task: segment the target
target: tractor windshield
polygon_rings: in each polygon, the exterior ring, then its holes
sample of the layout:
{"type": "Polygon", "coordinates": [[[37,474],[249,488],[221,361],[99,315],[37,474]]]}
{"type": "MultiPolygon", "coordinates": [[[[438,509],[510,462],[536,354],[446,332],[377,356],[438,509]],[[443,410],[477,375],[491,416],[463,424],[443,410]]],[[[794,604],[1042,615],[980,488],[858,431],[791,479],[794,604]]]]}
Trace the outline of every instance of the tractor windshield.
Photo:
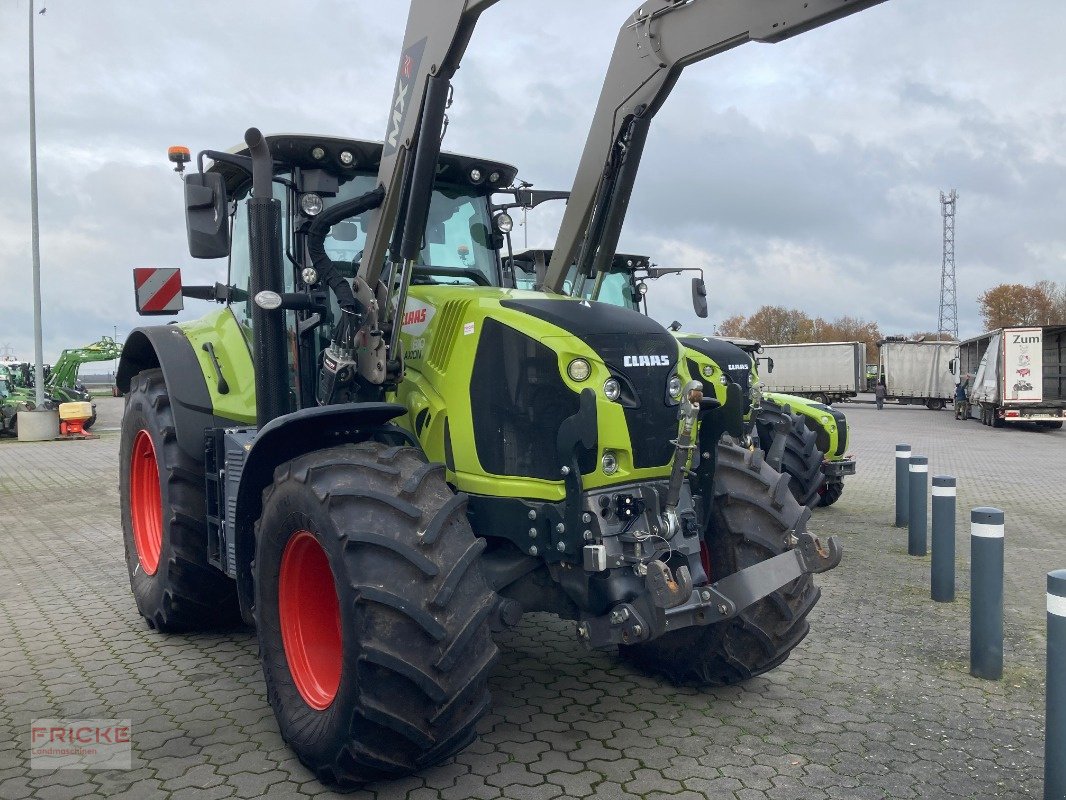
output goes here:
{"type": "MultiPolygon", "coordinates": [[[[499,285],[498,256],[492,244],[488,198],[457,186],[439,184],[434,191],[430,208],[424,247],[413,279],[413,283],[438,283],[499,285]]],[[[371,211],[334,225],[324,242],[325,250],[341,273],[348,278],[354,277],[365,246],[371,211]]],[[[246,215],[239,210],[233,228],[233,242],[230,265],[230,283],[241,289],[248,289],[250,257],[248,249],[246,215]]],[[[377,176],[362,173],[343,183],[336,196],[326,199],[326,207],[358,196],[374,188],[377,176]]],[[[251,298],[230,305],[243,325],[250,330],[251,320],[251,298]]],[[[294,290],[294,275],[292,269],[285,269],[285,291],[294,290]]],[[[275,196],[284,201],[285,188],[275,182],[275,196]]],[[[283,219],[283,238],[288,238],[290,220],[283,219]]],[[[246,198],[239,201],[242,207],[246,198]]]]}
{"type": "MultiPolygon", "coordinates": [[[[639,298],[635,291],[631,273],[624,271],[613,271],[604,274],[597,299],[598,301],[634,310],[639,311],[639,298]]],[[[589,280],[585,282],[583,294],[586,298],[591,298],[595,285],[595,280],[589,280]]]]}
{"type": "MultiPolygon", "coordinates": [[[[459,187],[440,185],[433,192],[424,245],[415,278],[416,283],[498,284],[497,255],[492,246],[488,205],[485,197],[473,195],[459,187]]],[[[334,226],[325,241],[325,249],[333,261],[352,265],[350,271],[345,270],[347,277],[353,277],[365,245],[370,211],[334,226]]],[[[356,197],[374,188],[375,176],[361,175],[342,185],[337,197],[329,200],[327,206],[356,197]]]]}

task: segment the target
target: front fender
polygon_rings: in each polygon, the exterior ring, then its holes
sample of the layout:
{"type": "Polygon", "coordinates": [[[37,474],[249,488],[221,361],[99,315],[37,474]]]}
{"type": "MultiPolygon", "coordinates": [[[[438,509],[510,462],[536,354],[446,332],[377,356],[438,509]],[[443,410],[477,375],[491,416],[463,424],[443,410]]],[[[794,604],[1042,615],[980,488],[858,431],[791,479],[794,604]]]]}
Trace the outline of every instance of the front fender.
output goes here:
{"type": "Polygon", "coordinates": [[[236,575],[242,614],[250,622],[254,596],[254,583],[251,567],[255,553],[254,525],[261,515],[263,492],[272,481],[276,466],[304,454],[337,445],[374,440],[393,444],[419,447],[417,440],[407,431],[390,422],[406,412],[405,406],[393,403],[369,402],[306,408],[271,420],[245,446],[235,503],[228,501],[227,518],[234,536],[236,575]]]}

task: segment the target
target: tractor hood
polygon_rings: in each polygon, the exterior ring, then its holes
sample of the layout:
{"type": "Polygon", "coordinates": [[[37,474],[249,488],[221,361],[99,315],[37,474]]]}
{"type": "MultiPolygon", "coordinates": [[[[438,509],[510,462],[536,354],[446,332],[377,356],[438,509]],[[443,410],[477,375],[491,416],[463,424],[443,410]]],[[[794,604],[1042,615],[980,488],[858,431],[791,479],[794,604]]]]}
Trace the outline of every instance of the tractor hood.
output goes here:
{"type": "Polygon", "coordinates": [[[683,346],[700,353],[713,361],[723,374],[727,375],[730,381],[739,385],[744,402],[744,414],[750,407],[750,389],[753,382],[753,359],[751,355],[733,343],[719,338],[689,334],[679,334],[678,338],[683,346]]]}
{"type": "MultiPolygon", "coordinates": [[[[411,287],[402,326],[411,390],[425,381],[424,396],[441,395],[448,410],[444,458],[465,491],[477,491],[463,477],[481,474],[527,480],[560,482],[567,434],[579,421],[595,430],[595,436],[583,436],[577,461],[587,486],[666,476],[674,453],[678,404],[670,394],[671,378],[676,374],[682,383],[690,379],[678,341],[661,325],[639,313],[607,304],[508,289],[421,285],[411,287]],[[602,469],[604,454],[617,459],[617,468],[602,469]]],[[[416,408],[412,427],[431,453],[432,426],[442,415],[429,409],[426,426],[420,427],[416,408]]]]}

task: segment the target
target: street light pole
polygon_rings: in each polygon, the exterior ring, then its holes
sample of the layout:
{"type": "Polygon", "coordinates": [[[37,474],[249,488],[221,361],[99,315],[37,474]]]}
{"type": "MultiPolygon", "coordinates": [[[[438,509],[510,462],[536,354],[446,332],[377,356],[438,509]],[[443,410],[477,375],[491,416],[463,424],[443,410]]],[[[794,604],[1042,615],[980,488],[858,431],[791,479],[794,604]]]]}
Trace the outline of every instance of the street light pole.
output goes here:
{"type": "Polygon", "coordinates": [[[35,365],[35,391],[36,407],[41,408],[44,402],[43,348],[40,267],[36,142],[34,66],[34,2],[28,2],[29,12],[29,91],[30,113],[30,159],[32,254],[35,365]]]}

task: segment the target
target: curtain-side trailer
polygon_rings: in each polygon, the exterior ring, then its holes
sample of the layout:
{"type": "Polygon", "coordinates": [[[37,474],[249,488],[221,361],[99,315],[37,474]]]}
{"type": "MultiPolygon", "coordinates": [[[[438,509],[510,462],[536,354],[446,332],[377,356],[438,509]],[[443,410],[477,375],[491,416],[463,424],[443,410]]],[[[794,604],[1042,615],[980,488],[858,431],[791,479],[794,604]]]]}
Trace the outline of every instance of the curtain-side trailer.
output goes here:
{"type": "Polygon", "coordinates": [[[815,399],[825,404],[853,397],[865,387],[865,344],[861,342],[835,342],[831,343],[805,343],[762,346],[762,357],[770,359],[769,368],[761,373],[764,389],[815,399]]]}
{"type": "Polygon", "coordinates": [[[878,343],[879,351],[880,373],[885,382],[887,399],[903,404],[923,405],[933,410],[943,409],[953,398],[956,380],[950,369],[950,364],[956,351],[957,342],[902,341],[884,340],[878,343]]]}
{"type": "Polygon", "coordinates": [[[1007,423],[1030,422],[1044,428],[1061,429],[1066,413],[1066,325],[998,329],[959,343],[957,357],[953,364],[953,372],[966,383],[969,416],[994,427],[1000,427],[1007,423]]]}

